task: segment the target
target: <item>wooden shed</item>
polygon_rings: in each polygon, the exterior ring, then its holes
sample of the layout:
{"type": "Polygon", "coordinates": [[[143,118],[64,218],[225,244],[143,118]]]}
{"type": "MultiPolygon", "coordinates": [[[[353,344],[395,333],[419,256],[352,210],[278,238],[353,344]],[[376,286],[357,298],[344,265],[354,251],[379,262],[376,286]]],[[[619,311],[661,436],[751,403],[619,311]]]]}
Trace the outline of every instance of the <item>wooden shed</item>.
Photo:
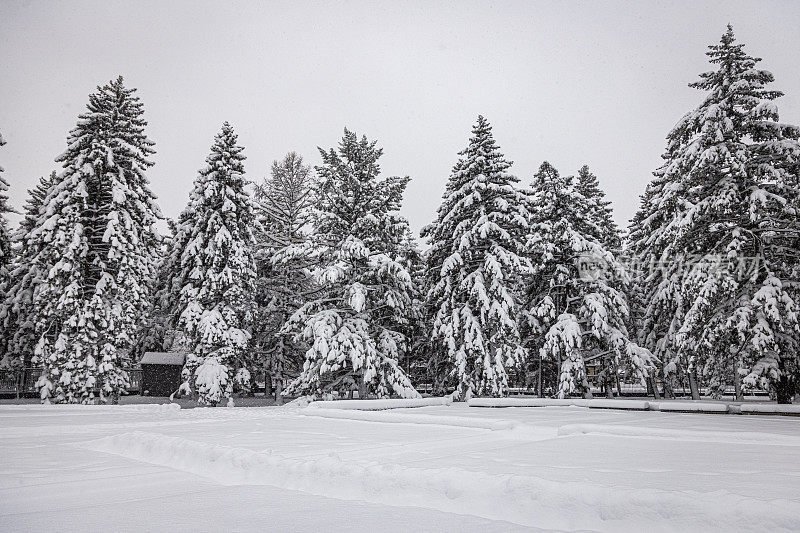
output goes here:
{"type": "Polygon", "coordinates": [[[153,396],[169,396],[178,389],[181,383],[181,372],[186,360],[186,354],[174,352],[146,352],[140,362],[142,373],[141,394],[153,396]]]}

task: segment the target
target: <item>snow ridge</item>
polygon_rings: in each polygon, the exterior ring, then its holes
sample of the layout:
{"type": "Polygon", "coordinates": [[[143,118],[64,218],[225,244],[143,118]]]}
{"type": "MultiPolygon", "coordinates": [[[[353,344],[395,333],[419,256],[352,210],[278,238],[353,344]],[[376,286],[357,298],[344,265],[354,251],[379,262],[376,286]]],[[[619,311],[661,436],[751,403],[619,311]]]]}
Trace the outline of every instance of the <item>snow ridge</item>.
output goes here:
{"type": "Polygon", "coordinates": [[[652,531],[687,529],[713,531],[748,530],[792,531],[800,519],[800,503],[788,500],[766,501],[735,495],[723,490],[710,493],[672,493],[661,490],[633,490],[548,481],[534,476],[496,475],[453,468],[412,468],[401,465],[343,461],[335,453],[323,458],[292,459],[246,449],[199,443],[187,439],[133,431],[82,444],[85,448],[190,472],[229,485],[253,484],[273,486],[346,500],[360,500],[391,505],[424,507],[547,528],[589,529],[607,531],[648,527],[652,531]]]}
{"type": "Polygon", "coordinates": [[[537,398],[470,398],[467,403],[469,407],[549,407],[558,406],[606,408],[611,409],[642,410],[648,410],[652,405],[649,401],[626,400],[598,399],[571,399],[537,398]]]}
{"type": "Polygon", "coordinates": [[[581,435],[586,434],[599,434],[603,435],[678,439],[682,441],[694,441],[728,443],[749,443],[772,446],[800,446],[800,437],[796,436],[771,433],[746,432],[699,431],[693,430],[661,428],[652,428],[632,426],[595,424],[571,424],[558,427],[557,436],[581,435]]]}
{"type": "MultiPolygon", "coordinates": [[[[538,433],[539,437],[544,431],[546,439],[555,437],[555,431],[548,431],[553,428],[535,428],[510,420],[501,420],[482,418],[418,414],[412,413],[386,413],[371,411],[324,409],[303,409],[299,414],[307,416],[358,421],[403,424],[447,426],[460,428],[496,431],[503,431],[514,430],[516,434],[529,433],[538,433]]],[[[534,440],[542,440],[541,438],[534,438],[534,440]]]]}
{"type": "Polygon", "coordinates": [[[359,400],[314,401],[307,407],[314,408],[318,408],[348,410],[367,410],[365,411],[405,408],[413,408],[429,406],[447,406],[452,403],[452,399],[448,396],[444,397],[401,399],[359,400]]]}

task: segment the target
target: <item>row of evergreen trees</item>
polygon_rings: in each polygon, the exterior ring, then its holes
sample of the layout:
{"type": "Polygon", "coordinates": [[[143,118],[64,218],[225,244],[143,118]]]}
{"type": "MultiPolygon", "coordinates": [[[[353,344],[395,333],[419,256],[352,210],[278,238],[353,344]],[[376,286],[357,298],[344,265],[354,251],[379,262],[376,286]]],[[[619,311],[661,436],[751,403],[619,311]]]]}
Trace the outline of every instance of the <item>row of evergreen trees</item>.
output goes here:
{"type": "Polygon", "coordinates": [[[277,393],[324,395],[358,390],[360,396],[418,396],[415,386],[430,383],[436,393],[500,395],[513,383],[535,383],[540,393],[591,395],[586,361],[600,361],[607,390],[620,371],[643,382],[659,376],[668,395],[676,381],[686,379],[697,397],[701,380],[717,395],[727,387],[771,389],[781,402],[791,401],[798,374],[800,247],[800,128],[779,123],[771,74],[754,68],[759,60],[746,55],[730,29],[708,54],[716,68],[692,85],[708,93],[702,104],[683,118],[668,137],[668,148],[626,236],[614,223],[610,206],[588,166],[566,177],[545,161],[528,185],[521,185],[495,142],[489,123],[480,116],[448,180],[436,219],[421,232],[430,247],[422,253],[399,211],[408,178],[382,176],[377,144],[346,130],[338,147],[320,151],[322,163],[312,171],[295,152],[273,163],[269,177],[251,186],[245,177],[243,151],[231,126],[225,123],[196,179],[188,203],[166,238],[158,235],[154,224],[162,218],[145,175],[155,149],[145,135],[142,103],[120,78],[96,90],[57,161],[63,166],[32,189],[18,230],[10,237],[5,222],[7,183],[0,177],[0,355],[6,368],[34,363],[44,368],[38,386],[45,401],[84,402],[117,398],[128,384],[124,369],[147,349],[188,351],[182,388],[210,406],[252,386],[253,372],[263,373],[277,393]]]}

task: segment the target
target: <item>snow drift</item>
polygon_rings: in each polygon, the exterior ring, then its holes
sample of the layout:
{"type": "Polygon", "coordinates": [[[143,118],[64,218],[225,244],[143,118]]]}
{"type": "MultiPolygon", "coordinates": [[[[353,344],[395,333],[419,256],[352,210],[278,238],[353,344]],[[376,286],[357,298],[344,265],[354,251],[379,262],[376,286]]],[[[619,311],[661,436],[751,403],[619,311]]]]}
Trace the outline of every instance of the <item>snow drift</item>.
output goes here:
{"type": "Polygon", "coordinates": [[[343,461],[333,452],[326,457],[293,459],[245,449],[195,442],[184,438],[131,431],[82,444],[85,448],[186,471],[230,485],[268,485],[347,500],[358,500],[393,505],[423,507],[546,528],[588,529],[606,531],[645,529],[652,531],[697,530],[714,531],[749,530],[794,531],[800,518],[800,503],[790,500],[766,501],[733,494],[723,490],[705,494],[648,489],[633,490],[592,485],[586,483],[549,481],[537,477],[487,473],[452,468],[417,468],[394,464],[343,461]]]}

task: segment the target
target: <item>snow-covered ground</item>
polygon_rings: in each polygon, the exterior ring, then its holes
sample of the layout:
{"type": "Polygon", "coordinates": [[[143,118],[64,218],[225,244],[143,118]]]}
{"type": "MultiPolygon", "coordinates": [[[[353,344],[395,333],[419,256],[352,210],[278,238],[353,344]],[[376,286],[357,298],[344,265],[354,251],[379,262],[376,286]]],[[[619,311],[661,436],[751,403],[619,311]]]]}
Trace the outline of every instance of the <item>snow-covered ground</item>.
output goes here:
{"type": "Polygon", "coordinates": [[[456,404],[377,411],[287,407],[182,410],[165,406],[0,406],[0,531],[86,530],[145,531],[520,531],[524,530],[671,531],[786,531],[800,528],[800,418],[624,411],[564,407],[491,409],[456,404]]]}

